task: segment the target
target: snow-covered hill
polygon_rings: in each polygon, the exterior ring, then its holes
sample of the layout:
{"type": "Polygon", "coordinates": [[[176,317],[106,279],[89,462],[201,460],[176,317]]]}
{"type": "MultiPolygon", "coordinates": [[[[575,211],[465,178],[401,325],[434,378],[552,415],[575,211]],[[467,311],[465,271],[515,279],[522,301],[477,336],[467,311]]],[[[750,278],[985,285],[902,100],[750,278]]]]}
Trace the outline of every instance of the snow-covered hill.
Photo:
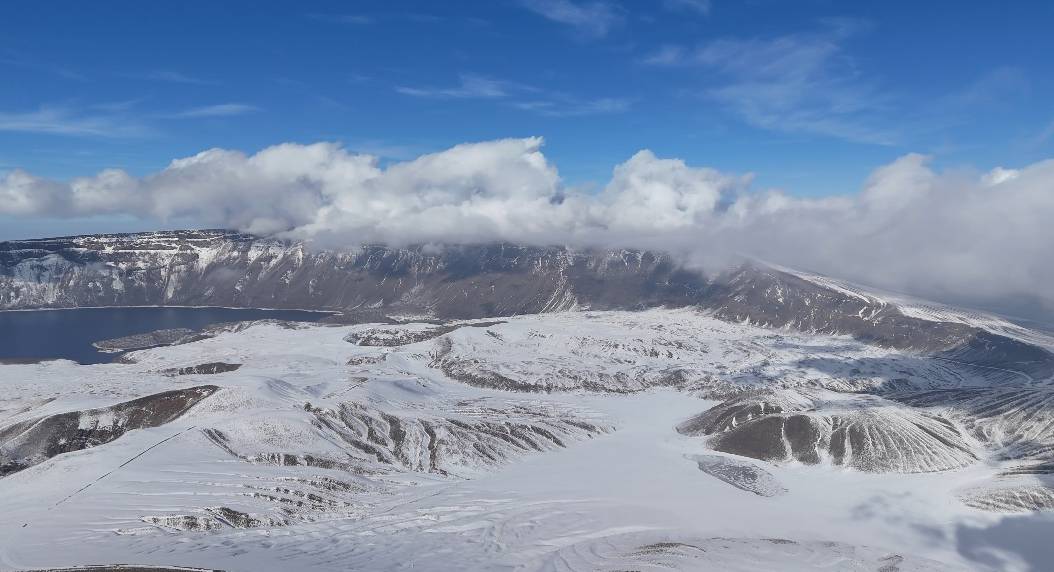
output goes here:
{"type": "Polygon", "coordinates": [[[844,569],[929,570],[977,569],[984,561],[958,544],[963,534],[997,529],[1012,511],[1044,509],[1052,496],[1039,469],[1051,449],[1035,445],[1049,438],[1047,390],[1021,378],[994,387],[976,367],[864,343],[844,335],[810,334],[728,322],[696,308],[637,311],[576,311],[443,323],[304,325],[262,322],[218,329],[189,343],[132,352],[119,363],[84,366],[62,361],[0,366],[6,392],[0,405],[4,461],[0,562],[12,569],[95,563],[130,562],[243,570],[430,569],[438,570],[527,569],[808,569],[822,563],[844,569]]]}
{"type": "Polygon", "coordinates": [[[441,249],[364,247],[349,253],[307,251],[299,245],[210,230],[13,242],[0,244],[0,304],[7,308],[127,304],[172,304],[326,308],[344,312],[329,323],[245,322],[165,337],[175,345],[132,351],[111,364],[81,365],[65,361],[0,365],[0,569],[25,569],[118,562],[242,570],[621,570],[812,570],[1021,570],[1054,555],[1039,541],[1021,550],[1020,532],[1054,534],[1054,359],[1049,336],[994,317],[887,295],[825,277],[753,263],[711,276],[680,267],[666,255],[629,251],[601,252],[501,245],[441,249]]]}

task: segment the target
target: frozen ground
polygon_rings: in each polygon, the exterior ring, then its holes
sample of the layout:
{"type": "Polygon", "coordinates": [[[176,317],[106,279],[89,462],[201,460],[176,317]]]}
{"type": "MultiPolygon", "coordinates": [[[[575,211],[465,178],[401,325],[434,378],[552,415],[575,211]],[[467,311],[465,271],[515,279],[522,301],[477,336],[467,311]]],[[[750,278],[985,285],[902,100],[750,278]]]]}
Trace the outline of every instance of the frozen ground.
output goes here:
{"type": "MultiPolygon", "coordinates": [[[[1054,559],[1054,518],[1008,503],[993,511],[969,501],[1007,479],[1045,493],[1042,471],[1006,473],[1041,454],[1007,435],[1006,413],[982,406],[972,391],[990,390],[967,366],[865,345],[847,338],[798,334],[724,322],[692,310],[654,310],[643,312],[556,313],[478,323],[292,327],[266,321],[197,342],[134,352],[129,363],[82,366],[64,361],[0,366],[0,436],[9,473],[0,479],[0,570],[126,563],[246,570],[871,570],[1046,570],[1054,559]],[[744,434],[760,449],[742,457],[714,448],[744,434]],[[795,430],[767,431],[771,426],[819,428],[809,456],[795,430]],[[945,402],[930,396],[948,387],[974,397],[945,402]],[[891,463],[884,431],[889,428],[900,455],[891,463]],[[704,429],[685,430],[685,423],[701,416],[704,429]],[[239,368],[193,367],[204,364],[241,364],[239,368]],[[856,465],[849,458],[881,461],[856,465]]],[[[1050,437],[1045,408],[1028,415],[1030,444],[1050,437]]]]}

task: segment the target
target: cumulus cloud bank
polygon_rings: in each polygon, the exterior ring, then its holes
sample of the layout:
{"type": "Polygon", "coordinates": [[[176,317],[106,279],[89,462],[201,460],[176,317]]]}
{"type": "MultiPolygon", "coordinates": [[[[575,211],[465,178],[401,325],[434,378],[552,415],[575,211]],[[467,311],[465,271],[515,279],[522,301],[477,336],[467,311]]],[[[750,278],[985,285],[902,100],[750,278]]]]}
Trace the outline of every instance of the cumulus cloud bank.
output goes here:
{"type": "Polygon", "coordinates": [[[276,145],[252,155],[217,148],[175,161],[161,171],[139,179],[117,169],[66,182],[44,179],[16,169],[0,179],[0,214],[32,216],[81,216],[120,214],[159,219],[182,218],[213,226],[306,240],[325,248],[349,247],[366,241],[393,244],[507,241],[542,244],[663,249],[703,264],[737,253],[885,287],[942,298],[989,300],[1021,296],[1054,308],[1054,223],[1054,159],[1015,170],[997,169],[985,174],[934,171],[926,156],[910,154],[874,171],[860,192],[820,199],[796,198],[777,191],[752,190],[750,176],[728,174],[641,151],[614,168],[610,181],[598,193],[583,192],[563,185],[557,170],[544,156],[540,137],[468,144],[383,167],[374,156],[351,153],[334,143],[276,145]]]}

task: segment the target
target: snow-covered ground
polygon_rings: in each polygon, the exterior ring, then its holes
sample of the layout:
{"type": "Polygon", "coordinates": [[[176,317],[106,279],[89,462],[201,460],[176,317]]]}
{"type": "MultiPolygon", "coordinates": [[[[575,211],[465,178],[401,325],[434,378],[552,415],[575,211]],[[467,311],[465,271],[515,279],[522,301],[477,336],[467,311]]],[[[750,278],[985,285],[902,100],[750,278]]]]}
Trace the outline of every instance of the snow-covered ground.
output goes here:
{"type": "Polygon", "coordinates": [[[820,463],[740,457],[713,450],[711,438],[678,431],[678,426],[730,397],[775,388],[804,395],[814,417],[844,419],[856,406],[833,392],[975,387],[970,368],[866,345],[844,337],[805,335],[724,322],[685,308],[636,312],[568,312],[435,327],[425,324],[290,327],[265,321],[193,343],[133,352],[133,362],[83,366],[64,361],[0,366],[0,427],[21,427],[2,436],[6,456],[39,418],[67,439],[130,423],[135,410],[110,406],[167,391],[203,386],[219,387],[172,421],[142,424],[105,443],[27,463],[28,467],[0,478],[0,569],[118,563],[195,566],[235,570],[656,570],[1039,570],[1054,554],[1048,540],[1054,521],[1038,513],[1013,514],[982,511],[963,502],[961,493],[991,481],[1004,466],[954,415],[942,420],[977,459],[962,467],[938,472],[865,472],[825,457],[820,463]],[[213,363],[241,364],[240,369],[211,375],[173,375],[178,368],[213,363]],[[707,473],[703,456],[727,456],[729,463],[707,473]],[[58,413],[99,409],[61,426],[58,413]],[[736,478],[761,479],[764,494],[736,484],[736,478]]]}
{"type": "Polygon", "coordinates": [[[1014,322],[1007,318],[988,312],[943,304],[900,293],[891,292],[876,288],[866,287],[846,281],[783,267],[774,266],[780,270],[809,281],[820,286],[842,294],[860,299],[876,306],[893,305],[906,316],[929,321],[957,323],[979,328],[993,333],[1049,349],[1054,349],[1054,336],[1048,331],[1039,331],[1014,322]]]}

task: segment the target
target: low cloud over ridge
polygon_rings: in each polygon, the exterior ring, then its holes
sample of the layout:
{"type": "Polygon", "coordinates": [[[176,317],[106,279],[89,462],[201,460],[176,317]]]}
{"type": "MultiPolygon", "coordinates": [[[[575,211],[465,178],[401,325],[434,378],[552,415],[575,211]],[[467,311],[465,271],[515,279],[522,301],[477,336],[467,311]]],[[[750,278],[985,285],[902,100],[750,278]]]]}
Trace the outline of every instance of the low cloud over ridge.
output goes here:
{"type": "Polygon", "coordinates": [[[160,219],[185,218],[206,225],[307,240],[321,247],[338,248],[365,242],[406,243],[468,243],[500,240],[526,243],[663,249],[702,264],[740,253],[791,266],[942,299],[993,301],[1016,296],[1054,308],[1054,266],[1051,262],[1054,231],[1054,159],[1016,170],[998,169],[986,174],[934,171],[924,155],[909,154],[876,170],[859,193],[820,199],[795,198],[777,191],[753,191],[750,175],[733,175],[640,151],[614,169],[611,179],[599,193],[587,193],[563,186],[556,168],[542,154],[540,137],[466,144],[383,168],[376,157],[351,153],[335,143],[274,145],[253,155],[216,148],[173,162],[163,170],[139,179],[117,169],[66,182],[44,179],[16,169],[0,179],[0,215],[67,217],[118,214],[160,219]]]}

